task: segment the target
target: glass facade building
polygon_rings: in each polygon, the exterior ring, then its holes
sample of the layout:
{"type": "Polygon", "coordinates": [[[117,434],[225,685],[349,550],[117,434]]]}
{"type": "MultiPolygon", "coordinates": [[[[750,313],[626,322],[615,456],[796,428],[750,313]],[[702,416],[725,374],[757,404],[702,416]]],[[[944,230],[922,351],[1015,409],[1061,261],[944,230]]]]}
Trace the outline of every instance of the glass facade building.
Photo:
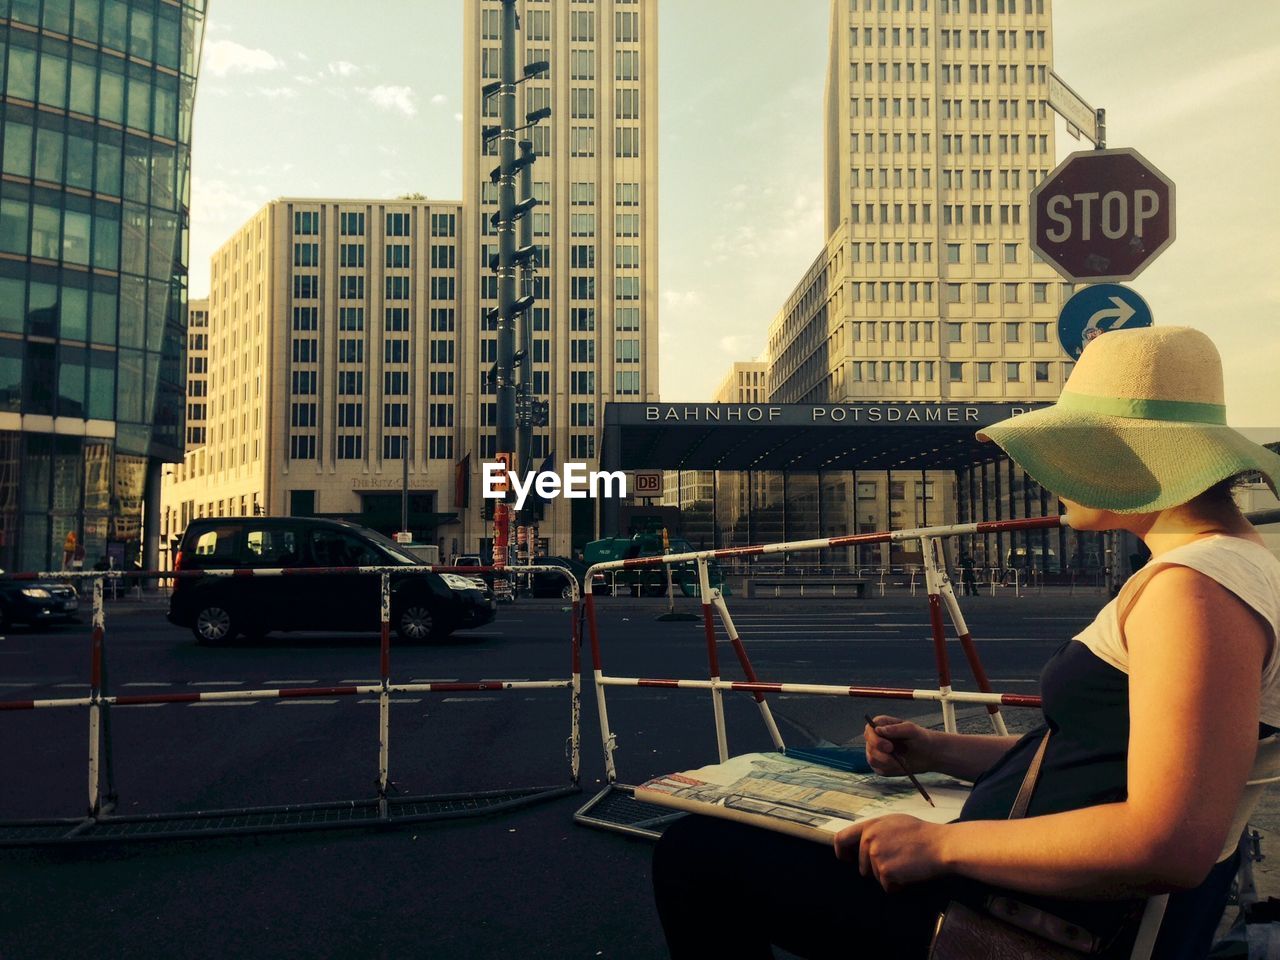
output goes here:
{"type": "Polygon", "coordinates": [[[140,558],[144,499],[158,500],[160,463],[181,460],[184,446],[186,288],[191,126],[206,0],[0,0],[0,395],[0,567],[10,570],[61,567],[73,533],[89,567],[105,556],[121,564],[140,558]]]}

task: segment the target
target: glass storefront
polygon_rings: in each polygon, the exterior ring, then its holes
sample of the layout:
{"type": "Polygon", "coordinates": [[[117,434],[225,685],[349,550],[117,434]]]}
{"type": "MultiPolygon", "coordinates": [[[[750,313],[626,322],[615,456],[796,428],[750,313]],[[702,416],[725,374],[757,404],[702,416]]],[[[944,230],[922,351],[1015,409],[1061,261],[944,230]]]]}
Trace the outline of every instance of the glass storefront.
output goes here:
{"type": "Polygon", "coordinates": [[[75,532],[91,565],[99,552],[127,553],[141,534],[143,485],[149,460],[179,461],[183,452],[185,332],[191,122],[204,16],[205,0],[0,0],[0,345],[0,497],[0,565],[8,570],[58,567],[68,532],[75,532]]]}

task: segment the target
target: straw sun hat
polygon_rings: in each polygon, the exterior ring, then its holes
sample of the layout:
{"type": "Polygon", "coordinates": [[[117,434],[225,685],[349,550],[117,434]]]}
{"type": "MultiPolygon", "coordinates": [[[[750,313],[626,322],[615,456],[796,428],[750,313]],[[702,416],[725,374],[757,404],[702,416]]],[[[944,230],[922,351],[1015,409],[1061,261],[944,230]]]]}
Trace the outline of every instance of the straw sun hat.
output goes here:
{"type": "Polygon", "coordinates": [[[1247,472],[1260,472],[1274,493],[1280,483],[1280,457],[1227,426],[1221,361],[1216,347],[1206,335],[1192,328],[1166,327],[1111,331],[1091,342],[1081,356],[1055,405],[1001,421],[978,432],[978,438],[995,442],[1036,481],[1055,494],[1088,507],[1122,513],[1156,512],[1185,503],[1222,480],[1247,472]]]}

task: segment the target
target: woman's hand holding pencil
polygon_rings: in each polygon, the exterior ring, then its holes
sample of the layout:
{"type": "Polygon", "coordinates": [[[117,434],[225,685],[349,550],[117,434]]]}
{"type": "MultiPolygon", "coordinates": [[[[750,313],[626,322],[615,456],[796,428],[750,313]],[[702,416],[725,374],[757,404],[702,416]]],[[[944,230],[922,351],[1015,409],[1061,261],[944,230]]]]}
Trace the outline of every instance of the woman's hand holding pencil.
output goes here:
{"type": "Polygon", "coordinates": [[[916,724],[885,716],[872,717],[864,714],[867,726],[865,731],[866,757],[873,770],[883,776],[907,776],[925,799],[933,806],[932,799],[913,774],[931,769],[928,760],[928,732],[916,724]]]}

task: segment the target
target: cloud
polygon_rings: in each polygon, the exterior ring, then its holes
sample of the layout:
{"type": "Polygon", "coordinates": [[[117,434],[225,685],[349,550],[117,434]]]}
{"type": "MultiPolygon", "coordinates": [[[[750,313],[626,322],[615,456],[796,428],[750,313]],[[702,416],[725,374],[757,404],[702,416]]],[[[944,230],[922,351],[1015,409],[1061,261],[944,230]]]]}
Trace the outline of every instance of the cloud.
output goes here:
{"type": "Polygon", "coordinates": [[[328,63],[326,69],[331,75],[343,77],[351,77],[361,72],[361,68],[347,61],[340,60],[328,63]]]}
{"type": "Polygon", "coordinates": [[[413,100],[414,94],[411,88],[407,86],[387,85],[379,85],[372,88],[360,88],[359,92],[365,96],[372,104],[380,109],[399,112],[406,116],[414,116],[417,111],[413,100]]]}
{"type": "Polygon", "coordinates": [[[436,105],[442,105],[448,102],[448,97],[441,93],[436,93],[431,99],[431,104],[436,105]]]}
{"type": "Polygon", "coordinates": [[[223,226],[240,224],[255,212],[261,205],[259,198],[265,191],[263,187],[256,188],[256,194],[248,192],[242,187],[223,180],[207,180],[197,175],[192,175],[191,216],[193,226],[198,225],[207,228],[211,224],[223,226]]]}
{"type": "Polygon", "coordinates": [[[454,119],[460,124],[463,120],[463,114],[459,112],[454,114],[454,119]]]}
{"type": "Polygon", "coordinates": [[[298,92],[295,88],[284,86],[279,87],[266,87],[258,89],[258,95],[271,99],[294,99],[298,97],[298,92]]]}
{"type": "Polygon", "coordinates": [[[1160,95],[1143,114],[1138,123],[1147,127],[1186,122],[1191,116],[1208,109],[1218,109],[1221,104],[1229,102],[1234,91],[1242,87],[1263,88],[1275,86],[1269,79],[1280,67],[1280,43],[1267,48],[1240,55],[1185,77],[1162,89],[1160,95]]]}
{"type": "Polygon", "coordinates": [[[230,74],[251,73],[276,70],[284,67],[284,63],[268,51],[258,48],[250,48],[230,40],[214,40],[205,42],[202,63],[202,72],[208,72],[219,78],[230,74]]]}
{"type": "Polygon", "coordinates": [[[662,296],[664,305],[670,308],[676,309],[696,307],[701,304],[701,295],[696,291],[681,291],[668,289],[663,292],[662,296]]]}

